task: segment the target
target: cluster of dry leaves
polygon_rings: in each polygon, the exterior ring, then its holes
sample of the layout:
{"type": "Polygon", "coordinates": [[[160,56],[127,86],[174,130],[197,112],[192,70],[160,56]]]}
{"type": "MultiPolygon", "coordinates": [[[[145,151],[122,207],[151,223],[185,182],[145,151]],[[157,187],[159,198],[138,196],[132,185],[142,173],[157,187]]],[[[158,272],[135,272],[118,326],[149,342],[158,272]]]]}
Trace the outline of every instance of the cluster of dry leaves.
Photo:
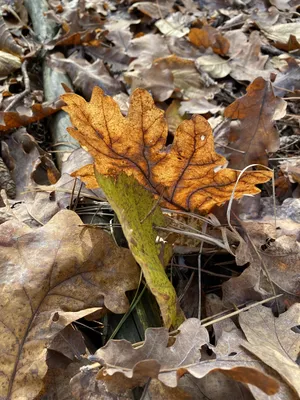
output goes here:
{"type": "Polygon", "coordinates": [[[1,140],[0,177],[1,196],[0,219],[0,399],[20,400],[123,399],[204,399],[285,400],[300,398],[300,306],[300,197],[299,124],[300,40],[299,3],[295,0],[164,0],[146,1],[124,0],[0,0],[0,122],[1,140]],[[115,184],[104,184],[110,177],[115,184]]]}

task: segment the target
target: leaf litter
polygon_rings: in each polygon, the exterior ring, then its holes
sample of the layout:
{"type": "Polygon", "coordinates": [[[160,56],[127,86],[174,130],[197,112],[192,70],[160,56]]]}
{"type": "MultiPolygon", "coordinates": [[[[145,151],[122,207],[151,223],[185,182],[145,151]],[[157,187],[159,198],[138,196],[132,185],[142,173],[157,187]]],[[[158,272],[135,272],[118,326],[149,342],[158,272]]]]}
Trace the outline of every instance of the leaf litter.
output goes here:
{"type": "Polygon", "coordinates": [[[72,1],[49,0],[36,8],[37,2],[0,2],[0,127],[1,135],[0,190],[1,322],[0,398],[9,399],[114,399],[127,398],[184,399],[229,398],[286,400],[299,398],[299,287],[299,106],[299,5],[297,1],[195,1],[191,0],[123,1],[72,1]],[[62,82],[67,93],[58,99],[62,82]],[[108,340],[115,334],[120,341],[108,340]]]}

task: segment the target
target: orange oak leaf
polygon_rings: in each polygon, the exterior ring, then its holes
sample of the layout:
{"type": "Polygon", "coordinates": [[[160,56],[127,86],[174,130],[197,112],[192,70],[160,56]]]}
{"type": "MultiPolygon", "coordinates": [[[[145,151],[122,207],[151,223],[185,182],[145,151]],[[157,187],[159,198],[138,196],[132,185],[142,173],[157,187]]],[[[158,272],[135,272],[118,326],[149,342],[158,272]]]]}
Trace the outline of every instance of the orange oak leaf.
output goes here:
{"type": "Polygon", "coordinates": [[[198,47],[202,47],[207,48],[211,47],[214,53],[221,55],[226,55],[230,47],[230,43],[227,38],[221,35],[217,29],[213,27],[208,25],[204,25],[202,29],[196,28],[191,28],[188,36],[191,43],[198,47]]]}
{"type": "MultiPolygon", "coordinates": [[[[94,175],[94,166],[98,172],[103,175],[116,176],[122,172],[135,177],[137,181],[162,200],[162,204],[167,207],[188,210],[196,210],[204,214],[209,212],[214,205],[220,205],[229,199],[239,175],[239,171],[223,168],[226,163],[226,159],[214,151],[214,142],[211,128],[208,122],[202,116],[195,116],[190,120],[183,121],[177,129],[174,141],[171,148],[165,147],[168,131],[167,124],[162,110],[156,107],[150,94],[142,89],[137,89],[133,92],[127,118],[123,117],[117,104],[111,97],[105,96],[101,88],[95,87],[90,102],[86,102],[83,98],[75,94],[65,94],[61,96],[67,105],[64,109],[70,114],[71,120],[75,128],[68,128],[69,133],[80,142],[84,149],[88,150],[95,160],[94,165],[87,166],[75,173],[90,187],[98,187],[94,175]]],[[[246,194],[254,194],[260,191],[255,185],[270,180],[271,173],[267,171],[251,171],[242,175],[235,191],[235,198],[239,198],[246,194]]]]}
{"type": "Polygon", "coordinates": [[[274,125],[273,121],[281,118],[286,114],[286,102],[282,99],[274,95],[272,84],[261,77],[257,77],[247,88],[247,94],[236,100],[225,109],[224,116],[239,121],[231,124],[229,138],[231,148],[239,150],[239,152],[233,152],[230,159],[230,166],[241,169],[250,164],[257,163],[267,165],[268,161],[267,152],[273,152],[278,150],[279,146],[279,135],[274,125]]]}

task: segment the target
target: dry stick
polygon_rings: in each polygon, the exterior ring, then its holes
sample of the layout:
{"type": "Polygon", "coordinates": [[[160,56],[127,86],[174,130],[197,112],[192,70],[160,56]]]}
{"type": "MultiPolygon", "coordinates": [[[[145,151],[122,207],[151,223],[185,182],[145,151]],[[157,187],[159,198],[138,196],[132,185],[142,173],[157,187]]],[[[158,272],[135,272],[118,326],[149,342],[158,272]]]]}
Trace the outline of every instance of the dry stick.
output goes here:
{"type": "Polygon", "coordinates": [[[161,227],[156,227],[156,229],[163,231],[169,232],[178,233],[182,235],[190,237],[207,242],[207,243],[214,244],[219,247],[228,251],[228,246],[227,246],[223,243],[217,239],[214,238],[207,235],[202,234],[198,234],[190,232],[183,231],[178,229],[161,227]]]}
{"type": "Polygon", "coordinates": [[[193,271],[186,285],[185,286],[183,291],[181,295],[178,297],[178,301],[181,302],[191,285],[192,282],[195,274],[195,272],[193,271]]]}
{"type": "MultiPolygon", "coordinates": [[[[20,194],[25,194],[35,192],[53,192],[53,188],[41,187],[37,188],[33,188],[29,190],[24,191],[20,194]]],[[[97,201],[102,201],[104,200],[95,195],[92,195],[82,192],[81,195],[82,196],[89,199],[97,201]]],[[[57,192],[70,193],[73,191],[66,189],[56,188],[55,191],[57,192]]],[[[75,192],[76,195],[79,192],[75,192]]]]}
{"type": "Polygon", "coordinates": [[[151,382],[152,378],[148,378],[147,383],[145,384],[143,392],[141,397],[140,400],[145,400],[149,387],[149,386],[151,382]]]}
{"type": "MultiPolygon", "coordinates": [[[[200,246],[198,257],[198,312],[197,316],[200,321],[201,319],[201,291],[202,287],[201,276],[201,256],[202,254],[204,241],[202,239],[200,246]]],[[[202,227],[202,231],[205,235],[206,233],[207,225],[205,222],[202,227]]]]}
{"type": "Polygon", "coordinates": [[[75,189],[77,180],[77,177],[75,177],[73,186],[69,202],[69,209],[72,210],[72,206],[74,194],[75,189]]]}
{"type": "Polygon", "coordinates": [[[159,13],[161,19],[163,19],[163,15],[162,15],[158,0],[156,0],[156,5],[158,9],[158,13],[159,13]]]}
{"type": "MultiPolygon", "coordinates": [[[[278,298],[282,296],[282,294],[277,294],[279,295],[272,296],[269,298],[260,301],[249,305],[242,309],[239,309],[216,319],[202,324],[202,327],[206,327],[222,321],[232,317],[259,305],[261,305],[267,302],[278,298]]],[[[131,347],[137,348],[143,345],[145,341],[140,341],[142,342],[134,343],[131,347]]],[[[179,332],[179,330],[176,330],[169,333],[170,336],[176,336],[179,332]]]]}
{"type": "Polygon", "coordinates": [[[83,188],[83,182],[81,182],[80,187],[78,191],[77,195],[73,209],[75,211],[78,205],[79,200],[82,188],[83,188]]]}
{"type": "Polygon", "coordinates": [[[234,316],[239,314],[242,312],[247,311],[250,309],[259,305],[261,305],[267,302],[278,298],[282,296],[284,294],[278,294],[276,295],[270,297],[270,298],[262,300],[261,301],[250,305],[242,309],[239,309],[231,313],[211,321],[203,324],[202,326],[205,327],[209,326],[213,324],[217,323],[234,316]]]}
{"type": "Polygon", "coordinates": [[[30,92],[30,81],[28,76],[27,69],[28,62],[26,59],[22,64],[21,68],[23,76],[24,82],[25,90],[17,95],[15,97],[9,105],[8,105],[4,111],[5,112],[9,111],[10,110],[22,99],[30,92]]]}

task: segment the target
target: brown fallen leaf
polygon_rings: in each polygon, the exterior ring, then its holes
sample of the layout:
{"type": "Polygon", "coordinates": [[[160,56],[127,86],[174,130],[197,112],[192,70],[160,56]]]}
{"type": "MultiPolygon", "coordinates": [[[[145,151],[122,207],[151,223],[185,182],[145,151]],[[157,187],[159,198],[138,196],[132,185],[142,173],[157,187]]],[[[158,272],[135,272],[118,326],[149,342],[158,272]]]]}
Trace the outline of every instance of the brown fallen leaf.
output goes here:
{"type": "MultiPolygon", "coordinates": [[[[253,400],[253,397],[249,389],[243,383],[235,381],[229,377],[218,371],[211,372],[202,378],[198,379],[189,374],[184,375],[180,380],[177,388],[169,388],[158,381],[164,388],[167,393],[171,390],[177,389],[182,391],[186,397],[171,397],[167,400],[179,399],[177,400],[206,400],[210,399],[217,400],[231,399],[238,400],[253,400]]],[[[262,396],[267,397],[263,392],[258,389],[256,390],[261,393],[262,396]]],[[[154,397],[152,399],[158,399],[160,398],[154,397]]],[[[161,397],[161,400],[165,399],[165,397],[161,397]]],[[[273,399],[274,395],[271,400],[276,400],[278,399],[273,399]]],[[[149,390],[151,393],[151,386],[149,390]]]]}
{"type": "MultiPolygon", "coordinates": [[[[272,223],[247,222],[243,222],[244,228],[252,240],[249,243],[249,237],[244,240],[242,238],[236,253],[236,261],[238,265],[244,265],[250,261],[250,264],[240,276],[231,278],[223,284],[223,301],[227,304],[240,304],[250,300],[261,300],[274,294],[269,278],[275,287],[276,293],[281,293],[284,295],[277,301],[286,307],[298,301],[300,296],[300,281],[299,276],[300,260],[299,243],[294,235],[290,236],[282,235],[275,240],[276,231],[272,223]],[[265,270],[267,270],[267,277],[265,270]]],[[[280,227],[280,220],[278,224],[280,227]]]]}
{"type": "Polygon", "coordinates": [[[62,101],[58,100],[52,103],[35,104],[30,108],[26,108],[25,112],[11,111],[0,111],[0,132],[23,126],[26,126],[34,122],[38,121],[55,113],[60,110],[62,106],[62,101]]]}
{"type": "Polygon", "coordinates": [[[47,361],[47,364],[54,368],[59,366],[56,362],[56,356],[59,356],[66,361],[66,364],[72,361],[74,362],[80,358],[80,356],[86,354],[88,351],[86,347],[83,334],[79,330],[74,328],[73,324],[67,326],[55,336],[48,348],[50,356],[47,361]]]}
{"type": "Polygon", "coordinates": [[[160,57],[164,57],[168,55],[171,55],[166,38],[160,35],[156,34],[150,34],[132,39],[128,47],[127,51],[127,55],[135,59],[131,64],[130,62],[129,71],[135,69],[145,67],[150,67],[153,60],[160,57]],[[152,44],[155,43],[155,46],[152,44]]]}
{"type": "Polygon", "coordinates": [[[54,184],[59,179],[60,175],[49,155],[43,150],[39,146],[34,137],[28,134],[25,128],[19,128],[6,139],[2,142],[6,147],[6,152],[5,157],[9,159],[10,163],[11,174],[16,186],[16,199],[19,200],[24,199],[24,192],[32,183],[41,184],[54,184]],[[54,181],[50,181],[53,177],[54,181]]]}
{"type": "Polygon", "coordinates": [[[160,102],[164,101],[171,97],[173,93],[175,88],[174,83],[174,78],[172,72],[166,69],[159,65],[151,65],[150,67],[146,67],[140,68],[134,71],[125,72],[124,75],[125,80],[130,86],[132,90],[139,88],[147,89],[151,91],[154,99],[160,102]]]}
{"type": "Polygon", "coordinates": [[[180,12],[174,12],[170,14],[164,19],[159,19],[155,24],[155,25],[163,35],[168,36],[172,36],[178,38],[183,37],[188,34],[190,24],[195,20],[195,16],[186,14],[184,15],[180,12]]]}
{"type": "Polygon", "coordinates": [[[273,41],[282,43],[287,44],[290,40],[290,36],[293,35],[295,36],[297,40],[300,38],[300,23],[298,22],[289,22],[291,23],[276,24],[272,26],[260,26],[261,31],[264,33],[267,38],[273,41]]]}
{"type": "Polygon", "coordinates": [[[283,72],[277,76],[273,86],[275,95],[280,96],[285,96],[287,92],[297,92],[300,88],[299,76],[300,72],[300,67],[297,62],[294,58],[290,57],[290,58],[286,59],[287,67],[283,72]]]}
{"type": "MultiPolygon", "coordinates": [[[[215,153],[212,131],[209,124],[203,117],[194,116],[192,120],[183,121],[177,129],[171,149],[165,148],[168,130],[163,111],[156,107],[151,96],[144,90],[138,89],[132,94],[130,106],[127,118],[123,117],[116,102],[104,94],[100,88],[95,87],[90,103],[86,102],[83,98],[75,94],[66,94],[61,97],[68,104],[64,109],[69,113],[75,128],[69,128],[69,133],[78,140],[85,149],[94,157],[96,170],[103,175],[116,176],[122,172],[132,175],[144,186],[155,195],[161,197],[164,204],[169,207],[190,210],[196,210],[206,214],[216,204],[220,205],[229,199],[238,176],[240,172],[222,168],[226,162],[225,158],[215,153]]],[[[264,171],[251,171],[243,175],[236,187],[235,198],[239,198],[246,194],[254,194],[260,191],[254,185],[269,180],[271,173],[264,171]]],[[[94,167],[90,165],[76,172],[91,187],[97,187],[94,174],[94,167]]]]}
{"type": "Polygon", "coordinates": [[[66,325],[95,311],[104,306],[116,313],[125,313],[129,305],[125,291],[137,288],[139,277],[139,270],[129,250],[116,247],[111,237],[101,230],[89,230],[79,226],[83,222],[74,212],[65,210],[56,214],[51,221],[41,228],[33,229],[17,221],[8,221],[0,226],[1,259],[0,280],[0,312],[1,357],[0,366],[0,397],[13,400],[22,399],[34,399],[42,388],[42,380],[47,371],[46,359],[48,347],[54,338],[66,325]]]}
{"type": "Polygon", "coordinates": [[[300,370],[297,361],[300,350],[300,336],[299,331],[294,331],[291,329],[300,325],[300,303],[293,305],[290,309],[276,318],[272,315],[272,310],[261,305],[244,313],[240,314],[239,318],[239,322],[248,342],[244,343],[243,346],[270,367],[279,373],[282,378],[291,386],[300,398],[300,370]]]}
{"type": "Polygon", "coordinates": [[[86,44],[93,42],[96,37],[96,29],[100,30],[103,23],[100,15],[93,12],[92,8],[89,10],[85,9],[85,5],[82,3],[77,3],[73,5],[66,3],[56,15],[53,10],[49,10],[45,14],[50,20],[54,20],[55,24],[60,26],[60,31],[56,34],[54,39],[50,39],[45,44],[46,49],[52,49],[57,46],[64,46],[86,44]],[[89,13],[90,11],[93,15],[92,22],[89,13]]]}
{"type": "Polygon", "coordinates": [[[260,48],[261,48],[261,40],[258,31],[253,31],[248,38],[242,30],[234,30],[226,33],[224,37],[228,39],[230,43],[230,46],[228,54],[230,57],[228,64],[231,69],[230,76],[239,81],[252,81],[259,76],[268,79],[271,71],[265,70],[265,66],[268,59],[268,55],[262,55],[260,48]]]}
{"type": "Polygon", "coordinates": [[[225,336],[222,344],[213,349],[217,358],[201,361],[201,349],[203,345],[208,344],[209,337],[207,331],[195,317],[185,321],[179,328],[179,332],[173,345],[168,347],[168,331],[163,328],[150,328],[146,330],[144,344],[136,349],[126,340],[110,341],[103,347],[97,351],[91,359],[99,362],[104,367],[99,371],[98,378],[109,384],[110,390],[118,391],[120,387],[118,380],[120,379],[130,388],[145,383],[148,377],[156,378],[167,386],[172,388],[176,387],[180,378],[187,373],[199,379],[214,371],[220,372],[237,381],[251,384],[256,386],[269,395],[276,393],[279,388],[277,381],[256,368],[260,363],[248,356],[237,342],[232,350],[228,345],[228,338],[225,336]],[[236,350],[239,354],[232,357],[231,352],[236,350]]]}
{"type": "Polygon", "coordinates": [[[274,125],[273,121],[281,118],[285,115],[287,102],[275,96],[273,92],[272,84],[259,77],[254,80],[247,88],[247,94],[236,100],[225,109],[224,113],[225,117],[239,121],[232,124],[229,136],[230,146],[238,151],[232,153],[230,159],[230,166],[240,169],[251,164],[256,163],[267,165],[268,161],[267,152],[273,152],[279,149],[279,135],[274,125]]]}
{"type": "Polygon", "coordinates": [[[69,58],[65,59],[61,53],[57,53],[51,55],[48,61],[50,66],[58,68],[68,73],[75,87],[81,91],[86,98],[90,98],[93,87],[97,85],[110,95],[115,95],[121,91],[121,86],[119,82],[110,75],[102,60],[100,58],[91,64],[87,60],[80,58],[77,53],[73,53],[69,58]]]}
{"type": "Polygon", "coordinates": [[[93,400],[133,400],[134,398],[131,390],[126,390],[124,387],[121,394],[116,394],[109,392],[106,386],[105,382],[96,379],[97,370],[87,370],[82,369],[82,371],[77,374],[73,376],[70,382],[71,391],[73,396],[72,399],[81,400],[86,400],[84,399],[93,400]]]}
{"type": "Polygon", "coordinates": [[[100,46],[85,46],[85,52],[92,57],[95,61],[100,59],[104,59],[106,64],[110,66],[111,71],[116,72],[127,70],[129,64],[131,60],[127,53],[129,47],[133,36],[132,32],[128,29],[129,30],[119,30],[108,32],[105,37],[114,45],[108,47],[100,46]]]}
{"type": "Polygon", "coordinates": [[[162,0],[158,3],[151,1],[142,1],[136,2],[132,5],[129,7],[128,11],[131,12],[135,10],[136,9],[143,13],[151,18],[156,19],[163,18],[173,11],[173,6],[175,2],[175,0],[162,0]]]}
{"type": "Polygon", "coordinates": [[[275,47],[276,47],[289,53],[290,52],[300,49],[300,43],[295,36],[291,34],[289,39],[287,43],[283,43],[277,42],[274,43],[275,47]]]}
{"type": "MultiPolygon", "coordinates": [[[[40,393],[37,399],[40,400],[74,400],[74,397],[71,391],[70,381],[78,372],[80,368],[84,368],[88,364],[87,359],[83,358],[78,362],[74,362],[70,364],[66,367],[60,367],[57,358],[56,361],[56,365],[51,368],[49,367],[47,374],[44,379],[44,389],[42,393],[40,393]]],[[[103,399],[93,397],[88,400],[101,400],[103,399]]]]}
{"type": "Polygon", "coordinates": [[[153,65],[159,67],[163,70],[171,72],[174,79],[174,86],[176,93],[180,92],[181,96],[185,99],[187,99],[203,97],[207,99],[212,99],[216,93],[220,92],[220,89],[213,80],[206,80],[197,69],[193,60],[192,60],[173,55],[165,57],[159,58],[153,61],[153,65]]]}
{"type": "Polygon", "coordinates": [[[192,28],[189,33],[188,38],[195,46],[199,47],[203,47],[206,49],[211,47],[214,53],[221,55],[226,55],[229,49],[230,45],[229,40],[224,37],[217,29],[213,27],[208,25],[204,25],[201,29],[197,28],[192,28]]]}
{"type": "MultiPolygon", "coordinates": [[[[228,318],[213,324],[215,339],[217,343],[216,348],[216,352],[219,353],[221,359],[229,353],[232,360],[237,360],[242,358],[255,368],[264,373],[269,375],[278,381],[280,386],[278,392],[272,395],[272,400],[284,400],[282,399],[296,400],[297,398],[293,390],[276,371],[265,364],[252,357],[248,351],[244,351],[243,348],[249,344],[242,332],[235,324],[232,319],[228,318]]],[[[214,293],[207,296],[208,315],[214,315],[220,312],[224,313],[226,310],[221,300],[214,293]]],[[[259,306],[252,309],[250,315],[246,312],[240,313],[240,318],[245,318],[252,326],[252,324],[259,329],[256,324],[257,322],[256,316],[251,320],[251,315],[255,315],[260,313],[260,306],[259,306]]],[[[249,384],[248,387],[256,400],[267,400],[269,397],[255,386],[249,384]]],[[[289,334],[288,328],[285,333],[289,334]]],[[[241,398],[237,394],[237,399],[241,398]]],[[[230,398],[229,393],[227,398],[230,398]]],[[[266,338],[266,344],[268,341],[266,338]]]]}

